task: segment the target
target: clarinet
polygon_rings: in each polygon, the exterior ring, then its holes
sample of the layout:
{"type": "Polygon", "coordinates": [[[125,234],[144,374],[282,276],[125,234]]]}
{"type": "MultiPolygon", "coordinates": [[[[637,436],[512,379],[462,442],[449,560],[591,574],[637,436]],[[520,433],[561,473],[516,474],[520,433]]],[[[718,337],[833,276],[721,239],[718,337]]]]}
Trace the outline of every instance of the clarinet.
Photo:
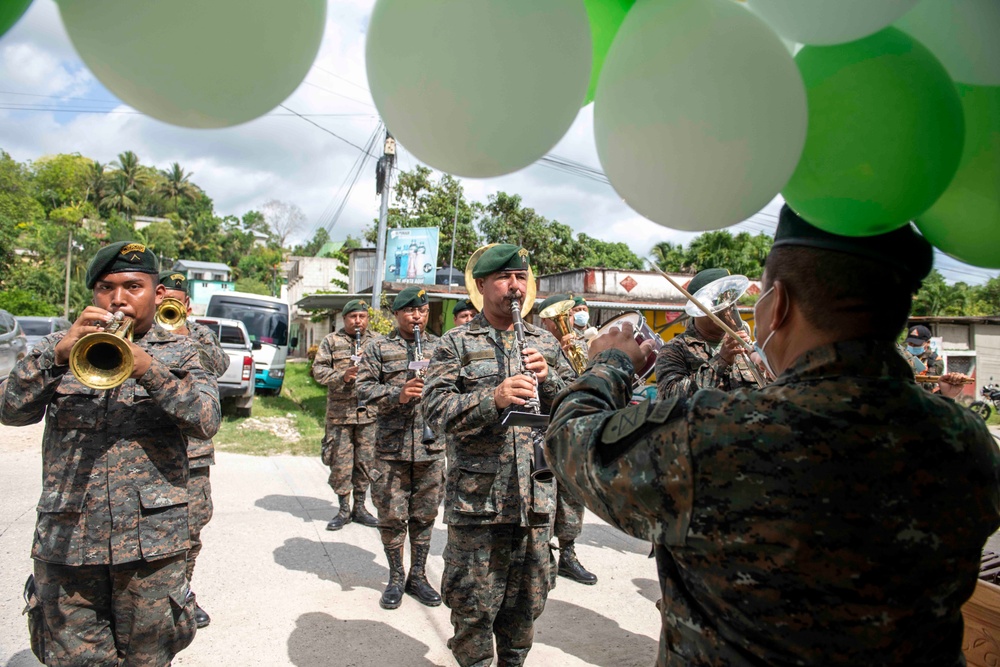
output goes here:
{"type": "MultiPolygon", "coordinates": [[[[415,345],[415,356],[417,361],[423,360],[420,328],[419,325],[414,325],[413,330],[415,345]]],[[[434,434],[427,424],[424,422],[421,442],[425,445],[432,444],[436,439],[434,434]]],[[[423,379],[425,371],[422,369],[415,371],[415,377],[423,379]]]]}
{"type": "MultiPolygon", "coordinates": [[[[360,365],[361,351],[361,332],[359,328],[356,328],[354,346],[354,354],[352,360],[354,366],[357,367],[360,365]]],[[[359,417],[367,413],[366,401],[359,396],[357,399],[357,413],[359,417]]]]}
{"type": "MultiPolygon", "coordinates": [[[[551,481],[554,476],[545,459],[544,450],[544,429],[532,428],[531,435],[533,450],[532,472],[530,477],[542,482],[551,481]]],[[[518,300],[513,299],[511,307],[514,331],[518,347],[519,373],[536,380],[535,374],[525,366],[525,352],[527,345],[524,330],[524,325],[521,315],[521,306],[518,300]]],[[[523,407],[527,411],[535,415],[541,414],[537,382],[534,387],[534,395],[526,401],[523,407]]]]}

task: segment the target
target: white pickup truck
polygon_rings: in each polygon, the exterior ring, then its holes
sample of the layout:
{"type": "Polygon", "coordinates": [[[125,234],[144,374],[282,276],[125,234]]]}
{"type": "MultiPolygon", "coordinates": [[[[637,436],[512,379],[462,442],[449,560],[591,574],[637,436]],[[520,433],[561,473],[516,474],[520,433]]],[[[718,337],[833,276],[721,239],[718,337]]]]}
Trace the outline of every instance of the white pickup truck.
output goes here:
{"type": "Polygon", "coordinates": [[[230,364],[225,374],[218,379],[219,394],[224,406],[231,404],[236,415],[242,417],[251,416],[255,386],[255,373],[253,355],[253,347],[248,333],[243,323],[238,320],[211,317],[195,316],[192,320],[207,327],[217,335],[223,348],[230,358],[230,364]]]}

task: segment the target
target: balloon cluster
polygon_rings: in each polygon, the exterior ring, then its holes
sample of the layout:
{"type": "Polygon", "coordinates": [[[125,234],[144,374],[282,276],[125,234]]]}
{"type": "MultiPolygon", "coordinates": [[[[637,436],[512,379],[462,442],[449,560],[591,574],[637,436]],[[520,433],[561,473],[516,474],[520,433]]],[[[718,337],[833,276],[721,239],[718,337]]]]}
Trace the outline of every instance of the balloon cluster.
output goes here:
{"type": "Polygon", "coordinates": [[[779,193],[802,215],[821,228],[846,235],[872,235],[914,222],[938,248],[974,265],[1000,268],[1000,38],[999,0],[610,0],[465,0],[449,4],[433,0],[377,0],[368,31],[366,66],[374,101],[397,139],[424,162],[443,171],[467,177],[492,177],[521,169],[546,153],[567,131],[580,105],[594,101],[594,135],[601,164],[613,187],[634,210],[663,225],[684,230],[718,229],[749,218],[779,193]]]}

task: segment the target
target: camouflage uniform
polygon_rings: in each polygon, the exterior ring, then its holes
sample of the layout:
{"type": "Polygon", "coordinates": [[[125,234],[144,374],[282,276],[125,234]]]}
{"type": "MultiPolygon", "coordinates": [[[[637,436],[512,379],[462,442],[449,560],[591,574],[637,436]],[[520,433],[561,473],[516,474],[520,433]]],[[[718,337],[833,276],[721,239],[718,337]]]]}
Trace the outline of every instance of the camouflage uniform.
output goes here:
{"type": "Polygon", "coordinates": [[[762,390],[725,393],[714,390],[626,408],[631,394],[632,363],[620,350],[603,351],[589,371],[557,399],[547,443],[558,478],[574,489],[592,510],[627,533],[655,542],[664,611],[658,664],[713,667],[806,664],[963,666],[961,606],[974,590],[982,544],[1000,523],[999,454],[983,422],[953,402],[921,391],[891,343],[857,340],[818,347],[802,355],[772,384],[762,390]]]}
{"type": "MultiPolygon", "coordinates": [[[[396,328],[388,336],[367,345],[358,374],[358,394],[378,408],[377,432],[374,469],[372,473],[373,495],[378,511],[382,543],[388,550],[403,547],[408,531],[413,549],[420,545],[428,546],[441,499],[445,467],[445,438],[439,437],[431,444],[422,444],[424,424],[419,401],[414,400],[404,404],[398,403],[402,387],[414,372],[407,369],[409,362],[415,359],[415,344],[402,338],[396,328]]],[[[428,333],[421,333],[423,359],[430,359],[440,339],[428,333]]]]}
{"type": "MultiPolygon", "coordinates": [[[[543,610],[548,591],[554,583],[555,569],[548,543],[555,506],[555,484],[531,479],[533,447],[530,428],[521,427],[504,428],[500,424],[502,415],[495,405],[493,391],[506,377],[515,374],[521,363],[513,332],[494,329],[480,313],[470,323],[443,335],[429,369],[424,394],[424,415],[435,431],[448,433],[448,466],[444,520],[449,525],[442,590],[456,632],[448,645],[461,666],[491,664],[494,634],[501,665],[522,665],[533,640],[533,623],[543,610]]],[[[544,330],[525,324],[526,345],[540,351],[549,363],[549,374],[538,390],[543,412],[573,372],[555,337],[544,330]]]]}
{"type": "MultiPolygon", "coordinates": [[[[187,554],[186,576],[189,582],[192,580],[197,558],[202,548],[201,532],[212,517],[214,509],[211,496],[210,466],[214,464],[214,447],[210,438],[206,440],[189,436],[187,452],[190,474],[188,485],[188,504],[190,539],[191,546],[187,554]]],[[[205,368],[220,378],[229,367],[230,359],[213,331],[204,325],[188,320],[187,325],[190,338],[200,345],[207,361],[205,368]]]]}
{"type": "Polygon", "coordinates": [[[1,423],[18,426],[47,420],[43,440],[43,485],[32,552],[36,582],[45,620],[46,665],[87,664],[165,665],[194,638],[194,600],[186,600],[185,553],[189,546],[188,511],[188,466],[185,436],[211,439],[221,423],[216,380],[199,348],[185,338],[154,328],[135,342],[153,357],[152,367],[141,377],[104,392],[80,384],[65,366],[55,366],[55,347],[66,332],[46,336],[14,369],[5,385],[0,413],[1,423]]]}
{"type": "Polygon", "coordinates": [[[710,388],[728,391],[744,388],[757,388],[745,355],[739,354],[732,365],[728,365],[707,340],[698,332],[692,319],[685,331],[667,342],[659,352],[655,366],[658,400],[676,396],[689,397],[700,389],[710,388]]]}
{"type": "MultiPolygon", "coordinates": [[[[356,502],[362,502],[369,485],[369,476],[374,454],[377,408],[374,404],[368,405],[363,413],[358,413],[357,382],[344,383],[345,373],[353,364],[355,337],[347,333],[345,327],[325,336],[319,347],[312,368],[313,379],[327,387],[326,435],[322,448],[322,462],[330,468],[329,485],[338,496],[348,496],[353,489],[356,502]]],[[[382,337],[368,328],[361,336],[362,348],[372,341],[382,337]]]]}

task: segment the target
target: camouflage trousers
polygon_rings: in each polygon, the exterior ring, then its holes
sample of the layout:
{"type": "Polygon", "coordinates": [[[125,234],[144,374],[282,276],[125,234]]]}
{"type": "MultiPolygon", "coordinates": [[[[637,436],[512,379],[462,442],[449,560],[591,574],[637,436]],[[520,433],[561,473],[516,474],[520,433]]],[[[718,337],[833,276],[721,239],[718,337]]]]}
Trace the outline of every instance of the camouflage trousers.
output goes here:
{"type": "Polygon", "coordinates": [[[202,542],[200,536],[202,530],[212,518],[214,509],[211,495],[210,466],[191,467],[188,485],[188,520],[190,535],[190,548],[187,554],[186,575],[189,583],[192,579],[197,558],[202,548],[202,542]]]}
{"type": "Polygon", "coordinates": [[[372,475],[372,494],[374,503],[378,511],[379,527],[383,544],[388,549],[403,547],[408,532],[411,545],[424,544],[429,545],[434,524],[443,494],[446,460],[443,458],[431,461],[415,462],[375,459],[372,475]]]}
{"type": "Polygon", "coordinates": [[[533,643],[533,623],[542,613],[552,580],[550,574],[556,566],[548,544],[551,534],[551,526],[531,528],[507,524],[478,526],[449,526],[441,590],[444,603],[450,608],[454,635],[447,644],[461,667],[489,667],[493,657],[493,640],[495,635],[500,666],[522,665],[533,643]]]}
{"type": "Polygon", "coordinates": [[[553,534],[559,541],[560,545],[574,541],[582,532],[585,505],[566,491],[562,486],[558,484],[556,510],[553,528],[553,534]]]}
{"type": "Polygon", "coordinates": [[[44,618],[45,664],[49,666],[110,667],[166,667],[174,656],[190,644],[195,634],[194,601],[187,599],[188,586],[185,577],[185,555],[181,555],[150,562],[139,561],[119,566],[69,566],[35,561],[34,574],[44,618]]]}
{"type": "Polygon", "coordinates": [[[350,495],[353,488],[356,499],[363,500],[369,485],[369,473],[374,457],[374,445],[376,437],[377,426],[375,422],[368,424],[332,424],[328,422],[321,452],[322,462],[330,468],[329,485],[338,496],[350,495]]]}

